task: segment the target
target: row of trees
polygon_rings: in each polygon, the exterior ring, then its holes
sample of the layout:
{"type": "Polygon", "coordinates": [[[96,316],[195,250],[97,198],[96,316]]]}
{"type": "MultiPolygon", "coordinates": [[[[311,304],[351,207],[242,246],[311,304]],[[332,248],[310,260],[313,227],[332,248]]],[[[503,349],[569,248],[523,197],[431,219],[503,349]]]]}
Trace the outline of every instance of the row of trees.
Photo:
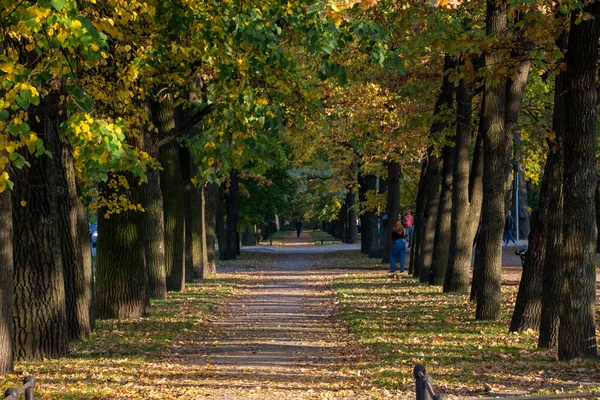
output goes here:
{"type": "MultiPolygon", "coordinates": [[[[517,205],[511,195],[512,171],[519,170],[519,186],[533,188],[536,195],[526,262],[510,329],[514,331],[529,329],[540,330],[539,347],[556,348],[561,359],[596,355],[595,319],[596,181],[596,72],[599,5],[594,2],[583,4],[573,1],[525,3],[491,0],[482,2],[443,4],[450,7],[434,9],[421,2],[408,2],[401,7],[382,1],[368,13],[390,32],[390,43],[403,61],[403,73],[380,70],[353,62],[361,57],[357,53],[339,62],[348,62],[349,85],[325,89],[325,116],[304,130],[312,135],[291,139],[299,153],[331,172],[316,179],[315,187],[327,186],[333,195],[327,209],[339,236],[352,241],[352,233],[339,230],[354,226],[352,210],[360,211],[362,224],[362,251],[375,257],[380,254],[376,238],[377,216],[386,213],[392,221],[400,215],[400,187],[405,204],[416,203],[415,247],[411,253],[411,272],[423,282],[443,286],[443,291],[469,293],[477,303],[476,319],[498,319],[501,311],[501,245],[506,211],[517,209],[527,231],[529,226],[526,194],[517,205]],[[475,238],[477,242],[474,273],[471,266],[475,238]],[[359,192],[359,205],[354,205],[354,192],[359,192]],[[541,186],[534,187],[541,175],[541,186]],[[315,143],[307,149],[306,142],[315,143]]],[[[388,254],[391,243],[388,231],[383,255],[388,254]]]]}
{"type": "MultiPolygon", "coordinates": [[[[369,21],[360,32],[353,28],[360,20],[333,21],[340,8],[326,2],[313,1],[248,3],[235,1],[143,2],[51,0],[38,2],[6,1],[0,8],[0,134],[2,250],[0,270],[0,373],[12,371],[13,360],[65,356],[69,339],[86,339],[94,328],[95,318],[135,318],[144,315],[151,298],[164,298],[168,290],[184,290],[186,283],[214,271],[215,236],[221,238],[219,249],[223,257],[235,257],[242,196],[258,192],[256,186],[270,186],[273,196],[286,197],[293,184],[269,185],[273,180],[290,179],[285,169],[287,153],[282,134],[286,126],[298,123],[302,116],[319,108],[319,99],[311,95],[312,80],[306,78],[305,62],[320,66],[322,79],[343,75],[343,68],[328,57],[355,42],[372,50],[371,58],[384,61],[383,35],[371,35],[369,21]],[[89,211],[98,215],[97,259],[94,279],[84,198],[89,200],[89,211]]],[[[368,8],[372,2],[356,2],[356,8],[368,8]]],[[[264,207],[262,215],[277,212],[264,207]]],[[[260,222],[249,217],[245,224],[260,222]]]]}

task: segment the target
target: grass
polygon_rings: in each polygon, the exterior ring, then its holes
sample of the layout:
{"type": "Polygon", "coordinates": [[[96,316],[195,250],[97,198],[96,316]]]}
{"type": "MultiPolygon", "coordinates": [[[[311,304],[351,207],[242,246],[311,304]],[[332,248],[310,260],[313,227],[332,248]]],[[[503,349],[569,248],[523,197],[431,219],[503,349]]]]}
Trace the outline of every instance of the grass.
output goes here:
{"type": "Polygon", "coordinates": [[[153,300],[145,318],[126,320],[99,320],[90,340],[71,342],[71,354],[67,357],[39,361],[17,362],[15,366],[16,374],[0,376],[0,389],[20,386],[23,376],[32,375],[37,379],[36,398],[51,399],[155,398],[167,398],[166,394],[156,397],[157,383],[162,379],[168,379],[174,368],[168,362],[169,348],[178,340],[194,334],[201,326],[206,315],[234,289],[239,277],[221,274],[189,285],[184,293],[169,293],[167,300],[153,300]]]}
{"type": "Polygon", "coordinates": [[[416,363],[422,363],[432,377],[436,393],[445,392],[455,398],[462,398],[468,395],[495,393],[515,393],[540,394],[600,390],[600,368],[597,360],[575,360],[560,363],[553,352],[537,350],[537,334],[533,332],[508,333],[508,326],[516,296],[517,285],[503,287],[502,318],[498,321],[475,321],[475,304],[468,301],[468,296],[442,293],[440,288],[420,285],[417,280],[404,274],[396,281],[380,273],[357,273],[341,276],[334,283],[341,316],[349,325],[356,340],[370,349],[375,358],[369,362],[368,372],[375,383],[384,387],[409,391],[415,386],[412,371],[416,363]]]}
{"type": "Polygon", "coordinates": [[[342,251],[329,252],[323,253],[319,255],[318,267],[325,269],[350,269],[373,270],[387,270],[389,269],[387,264],[382,264],[380,258],[369,258],[358,250],[340,250],[342,251]]]}
{"type": "Polygon", "coordinates": [[[325,243],[329,244],[334,243],[342,243],[342,241],[340,240],[335,238],[328,233],[323,231],[310,231],[310,236],[313,241],[315,245],[320,245],[322,240],[325,243]]]}

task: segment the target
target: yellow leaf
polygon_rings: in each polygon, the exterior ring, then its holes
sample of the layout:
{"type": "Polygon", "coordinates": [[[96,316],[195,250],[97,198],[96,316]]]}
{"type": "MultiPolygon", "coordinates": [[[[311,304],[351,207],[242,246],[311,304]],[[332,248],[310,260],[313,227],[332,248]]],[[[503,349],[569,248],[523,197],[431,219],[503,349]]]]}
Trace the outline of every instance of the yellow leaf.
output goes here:
{"type": "Polygon", "coordinates": [[[20,203],[22,207],[25,207],[27,204],[28,203],[24,200],[23,199],[20,203]]]}

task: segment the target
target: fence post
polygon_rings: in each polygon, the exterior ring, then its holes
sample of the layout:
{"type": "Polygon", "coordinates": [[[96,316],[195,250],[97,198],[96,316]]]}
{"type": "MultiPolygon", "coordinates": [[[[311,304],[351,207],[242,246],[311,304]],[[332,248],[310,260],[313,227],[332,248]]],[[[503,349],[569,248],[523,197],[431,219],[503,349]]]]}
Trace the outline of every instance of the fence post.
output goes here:
{"type": "Polygon", "coordinates": [[[11,388],[10,388],[5,391],[4,396],[5,399],[17,399],[18,397],[18,393],[17,389],[11,388]]]}
{"type": "Polygon", "coordinates": [[[25,400],[34,400],[35,380],[36,379],[32,376],[28,376],[24,378],[23,383],[24,385],[29,384],[29,386],[25,391],[25,400]]]}
{"type": "Polygon", "coordinates": [[[426,391],[423,379],[425,376],[425,366],[418,364],[414,366],[413,375],[415,379],[416,396],[416,400],[426,400],[425,395],[426,391]]]}

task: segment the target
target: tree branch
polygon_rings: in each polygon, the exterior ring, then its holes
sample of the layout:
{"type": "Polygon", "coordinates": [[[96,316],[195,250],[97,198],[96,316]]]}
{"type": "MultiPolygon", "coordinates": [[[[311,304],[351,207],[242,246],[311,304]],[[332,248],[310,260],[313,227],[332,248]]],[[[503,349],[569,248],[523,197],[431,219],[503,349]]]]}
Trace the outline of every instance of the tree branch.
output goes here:
{"type": "Polygon", "coordinates": [[[206,106],[197,112],[192,116],[181,124],[172,129],[167,132],[165,136],[156,142],[156,147],[159,148],[165,145],[170,143],[178,138],[183,133],[187,131],[193,127],[201,121],[205,116],[209,114],[216,109],[218,103],[214,103],[206,106]]]}

